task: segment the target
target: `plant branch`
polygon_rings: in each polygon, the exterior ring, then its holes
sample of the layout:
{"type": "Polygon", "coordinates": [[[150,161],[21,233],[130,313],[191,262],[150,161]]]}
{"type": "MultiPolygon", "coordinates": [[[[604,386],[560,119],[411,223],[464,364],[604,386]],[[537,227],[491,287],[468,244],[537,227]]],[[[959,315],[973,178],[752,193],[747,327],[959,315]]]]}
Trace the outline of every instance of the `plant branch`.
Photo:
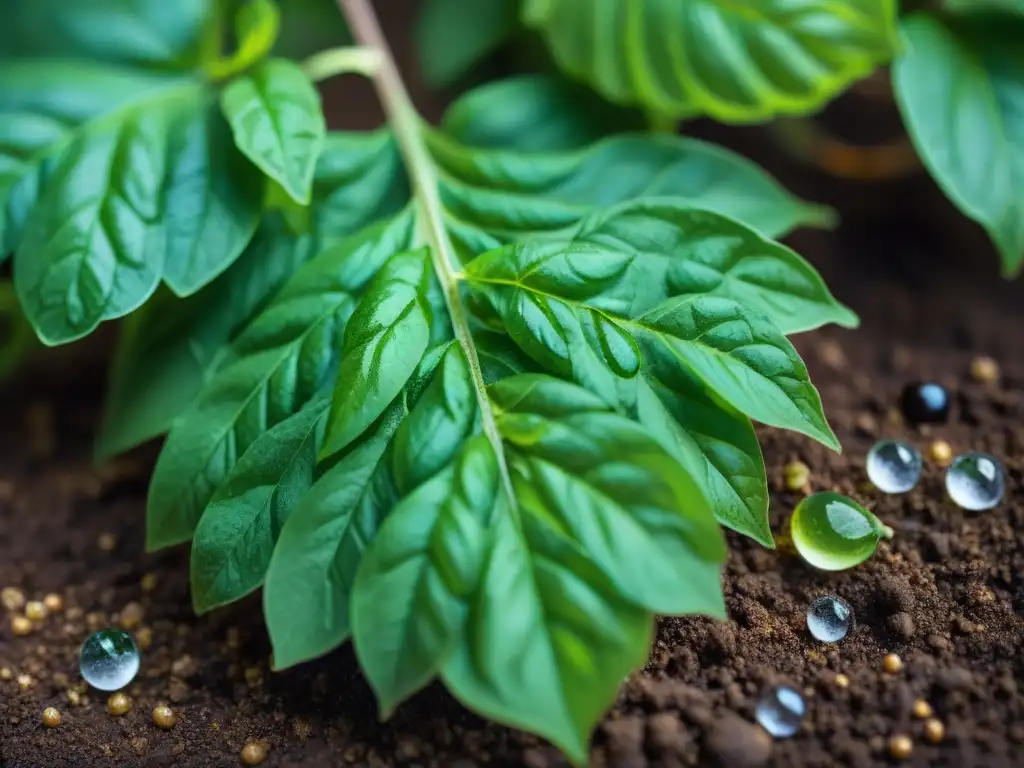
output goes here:
{"type": "Polygon", "coordinates": [[[369,0],[335,0],[358,45],[375,50],[380,59],[372,78],[386,115],[395,135],[409,175],[418,211],[418,231],[430,251],[435,272],[442,288],[455,336],[466,356],[481,415],[482,428],[493,448],[501,471],[503,483],[510,499],[514,499],[511,481],[504,458],[501,439],[487,393],[479,360],[470,330],[467,312],[459,289],[458,262],[444,222],[443,210],[439,194],[436,167],[426,147],[423,136],[423,123],[410,98],[396,66],[393,55],[381,30],[369,0]]]}
{"type": "Polygon", "coordinates": [[[379,49],[363,46],[350,46],[327,49],[312,55],[302,63],[302,68],[315,83],[340,74],[357,74],[372,78],[380,66],[381,58],[379,49]]]}

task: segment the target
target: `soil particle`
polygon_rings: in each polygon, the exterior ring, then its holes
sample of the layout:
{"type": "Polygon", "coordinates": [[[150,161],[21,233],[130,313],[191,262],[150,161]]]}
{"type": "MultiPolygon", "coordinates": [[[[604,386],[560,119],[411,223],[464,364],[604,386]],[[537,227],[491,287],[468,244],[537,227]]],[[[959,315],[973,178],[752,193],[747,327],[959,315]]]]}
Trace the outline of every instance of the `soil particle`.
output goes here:
{"type": "Polygon", "coordinates": [[[761,728],[745,720],[732,712],[726,711],[719,714],[707,734],[704,744],[711,760],[716,764],[738,768],[757,768],[766,765],[771,756],[773,743],[771,737],[761,728]]]}

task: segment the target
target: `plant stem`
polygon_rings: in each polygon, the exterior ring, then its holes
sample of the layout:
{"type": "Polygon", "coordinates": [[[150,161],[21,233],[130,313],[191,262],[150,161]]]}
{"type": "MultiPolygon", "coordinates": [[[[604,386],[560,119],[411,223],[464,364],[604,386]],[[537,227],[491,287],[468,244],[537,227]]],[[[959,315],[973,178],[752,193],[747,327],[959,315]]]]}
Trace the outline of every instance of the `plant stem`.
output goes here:
{"type": "Polygon", "coordinates": [[[381,30],[369,0],[336,0],[340,10],[347,20],[354,39],[361,46],[375,50],[380,58],[372,78],[389,123],[394,132],[409,175],[418,212],[418,230],[429,250],[436,275],[442,288],[454,333],[466,357],[477,398],[483,431],[494,449],[505,488],[510,500],[514,499],[510,476],[505,462],[501,439],[487,393],[479,360],[470,330],[467,313],[459,288],[459,263],[445,226],[442,206],[439,194],[436,168],[424,142],[422,122],[410,98],[399,73],[389,46],[381,30]]]}
{"type": "Polygon", "coordinates": [[[378,49],[362,46],[350,46],[328,49],[312,55],[303,62],[302,68],[315,83],[340,74],[357,74],[372,78],[380,65],[381,57],[378,49]]]}

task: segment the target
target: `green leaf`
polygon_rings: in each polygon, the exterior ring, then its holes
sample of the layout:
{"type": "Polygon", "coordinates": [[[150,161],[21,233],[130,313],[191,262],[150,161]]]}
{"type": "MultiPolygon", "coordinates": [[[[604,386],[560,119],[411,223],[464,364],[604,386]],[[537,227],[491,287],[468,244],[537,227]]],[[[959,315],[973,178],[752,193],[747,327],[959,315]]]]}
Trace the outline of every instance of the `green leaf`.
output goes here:
{"type": "Polygon", "coordinates": [[[217,356],[257,310],[261,308],[302,263],[313,255],[313,243],[307,238],[299,239],[286,235],[281,221],[267,218],[242,256],[223,274],[202,291],[182,301],[168,291],[158,292],[146,305],[126,319],[110,373],[103,421],[97,441],[97,459],[106,459],[166,432],[198,393],[217,356]]]}
{"type": "Polygon", "coordinates": [[[403,495],[418,487],[451,463],[463,443],[476,429],[477,405],[467,361],[460,345],[452,345],[445,352],[438,369],[415,406],[399,428],[394,439],[393,475],[397,490],[403,495]]]}
{"type": "Polygon", "coordinates": [[[585,80],[606,98],[618,103],[643,106],[655,113],[681,117],[705,114],[722,121],[747,122],[764,120],[779,114],[811,113],[855,80],[864,77],[893,54],[896,36],[896,0],[828,0],[794,3],[773,0],[742,4],[726,0],[525,0],[522,11],[525,23],[540,30],[559,66],[573,76],[585,80]]]}
{"type": "Polygon", "coordinates": [[[725,526],[751,537],[767,548],[775,548],[768,518],[769,498],[765,465],[753,426],[749,419],[706,391],[695,376],[680,365],[666,348],[644,348],[645,379],[638,394],[635,417],[698,481],[718,521],[725,526]]]}
{"type": "Polygon", "coordinates": [[[189,540],[202,512],[243,452],[263,433],[297,411],[336,375],[337,367],[336,351],[340,348],[347,323],[359,295],[382,264],[396,252],[403,250],[409,239],[411,221],[406,217],[381,223],[317,255],[293,276],[274,300],[235,340],[218,369],[170,432],[154,471],[147,507],[147,546],[151,551],[189,540]]]}
{"type": "Polygon", "coordinates": [[[351,618],[355,649],[385,715],[398,703],[429,682],[454,646],[468,610],[467,602],[477,589],[489,543],[488,524],[497,506],[506,501],[501,489],[498,464],[487,439],[480,435],[464,443],[455,462],[408,495],[391,511],[362,557],[352,593],[351,618]]]}
{"type": "Polygon", "coordinates": [[[350,595],[362,555],[395,500],[384,458],[390,436],[398,422],[398,418],[384,421],[374,436],[355,447],[319,478],[285,523],[271,558],[264,585],[264,612],[273,647],[275,669],[282,669],[322,655],[340,645],[349,635],[350,595]]]}
{"type": "Polygon", "coordinates": [[[832,220],[827,210],[795,199],[752,163],[724,149],[692,139],[662,135],[612,137],[575,152],[524,155],[518,151],[466,150],[440,134],[429,134],[429,145],[443,173],[439,190],[448,225],[457,241],[462,237],[474,245],[470,256],[502,243],[538,236],[568,235],[584,217],[600,208],[641,197],[668,196],[683,198],[703,208],[735,218],[769,236],[779,236],[800,225],[826,225],[832,220]],[[480,229],[490,238],[481,241],[480,229]]]}
{"type": "Polygon", "coordinates": [[[434,278],[428,251],[424,248],[417,251],[394,255],[384,266],[371,285],[348,324],[341,354],[341,363],[323,451],[324,458],[337,453],[363,432],[384,410],[403,388],[425,352],[429,343],[432,312],[427,296],[430,283],[434,278]]]}
{"type": "Polygon", "coordinates": [[[116,110],[169,83],[168,76],[125,70],[92,62],[48,61],[0,61],[0,120],[4,125],[4,135],[0,145],[0,253],[12,252],[20,239],[20,232],[35,200],[38,189],[24,189],[19,197],[28,198],[27,205],[16,206],[13,212],[7,210],[7,194],[22,181],[34,188],[39,185],[31,183],[41,161],[70,140],[79,126],[109,110],[116,110]],[[4,222],[13,215],[15,221],[4,222]]]}
{"type": "Polygon", "coordinates": [[[275,0],[248,0],[239,7],[235,16],[235,38],[238,42],[236,50],[229,56],[221,56],[205,63],[205,69],[209,76],[216,80],[224,79],[244,71],[261,61],[271,50],[277,40],[280,28],[280,12],[275,0]]]}
{"type": "Polygon", "coordinates": [[[64,0],[6,0],[4,7],[4,23],[0,31],[0,49],[5,56],[18,57],[22,56],[88,59],[145,67],[187,69],[196,63],[199,46],[211,5],[207,0],[176,0],[170,3],[163,0],[90,0],[86,3],[68,2],[64,0]]]}
{"type": "Polygon", "coordinates": [[[582,85],[556,77],[544,75],[522,75],[488,83],[467,92],[446,110],[441,126],[448,135],[467,147],[508,150],[528,153],[543,152],[559,152],[580,149],[614,132],[639,131],[646,127],[640,113],[609,104],[582,85]]]}
{"type": "Polygon", "coordinates": [[[29,318],[43,343],[58,344],[87,336],[101,321],[122,317],[140,306],[156,288],[164,267],[167,239],[163,196],[169,134],[175,112],[195,93],[193,85],[184,87],[132,109],[115,119],[94,123],[60,152],[28,217],[15,259],[15,287],[29,318]]]}
{"type": "Polygon", "coordinates": [[[162,278],[174,292],[181,296],[191,295],[219,275],[238,258],[256,231],[262,206],[262,180],[258,172],[234,146],[228,125],[212,103],[197,99],[193,108],[187,110],[174,130],[169,157],[170,171],[166,182],[165,223],[167,234],[166,264],[162,278]]]}
{"type": "Polygon", "coordinates": [[[902,23],[907,49],[893,67],[894,88],[905,123],[921,158],[945,193],[963,212],[987,230],[1001,256],[1005,275],[1018,275],[1024,262],[1024,119],[1024,51],[1020,42],[1024,33],[1024,20],[1016,17],[966,17],[944,20],[924,14],[913,14],[902,23]]]}
{"type": "Polygon", "coordinates": [[[589,734],[614,696],[625,677],[644,663],[653,634],[653,617],[624,600],[607,577],[571,542],[529,516],[517,527],[510,515],[498,515],[494,523],[482,583],[470,608],[465,633],[441,669],[442,678],[453,695],[474,711],[505,724],[542,735],[568,754],[577,765],[587,762],[589,734]]]}
{"type": "Polygon", "coordinates": [[[238,77],[225,87],[221,96],[221,105],[232,129],[236,145],[259,168],[269,177],[280,184],[297,203],[306,204],[310,203],[312,180],[318,156],[323,146],[326,129],[317,90],[298,64],[281,59],[268,59],[245,75],[238,77]]]}
{"type": "MultiPolygon", "coordinates": [[[[803,258],[790,249],[720,215],[680,205],[680,201],[647,199],[621,205],[598,213],[582,223],[573,241],[593,244],[618,253],[631,255],[632,280],[639,292],[632,297],[631,312],[642,311],[671,296],[702,295],[724,296],[766,313],[786,335],[811,330],[832,322],[848,328],[858,326],[858,316],[834,299],[821,277],[803,258]]],[[[748,218],[770,218],[772,214],[766,210],[761,216],[749,210],[748,218]]]]}
{"type": "Polygon", "coordinates": [[[466,74],[511,36],[517,25],[517,0],[426,0],[421,7],[414,31],[423,79],[430,86],[436,88],[449,86],[466,74]]]}
{"type": "Polygon", "coordinates": [[[819,395],[809,380],[806,368],[792,346],[767,316],[729,299],[713,296],[672,298],[633,320],[640,332],[637,337],[642,349],[648,345],[663,346],[710,390],[733,407],[751,418],[769,425],[793,430],[809,436],[838,451],[840,447],[824,416],[819,395]]]}
{"type": "Polygon", "coordinates": [[[392,216],[409,202],[409,188],[394,137],[389,130],[379,130],[365,133],[345,132],[332,132],[328,135],[314,175],[313,190],[318,234],[328,243],[357,231],[369,222],[392,216]]]}
{"type": "Polygon", "coordinates": [[[509,465],[521,515],[532,515],[579,544],[581,550],[608,575],[621,595],[647,611],[670,614],[701,613],[724,617],[719,570],[727,552],[711,509],[694,479],[638,424],[608,411],[606,403],[574,386],[545,376],[524,374],[492,384],[490,391],[498,411],[497,426],[509,446],[509,465]]]}
{"type": "Polygon", "coordinates": [[[313,400],[300,411],[259,436],[245,452],[220,486],[204,512],[196,529],[190,556],[190,580],[193,605],[197,613],[203,613],[236,600],[257,589],[263,582],[279,532],[299,500],[312,484],[318,448],[322,439],[330,398],[325,396],[313,400]]]}

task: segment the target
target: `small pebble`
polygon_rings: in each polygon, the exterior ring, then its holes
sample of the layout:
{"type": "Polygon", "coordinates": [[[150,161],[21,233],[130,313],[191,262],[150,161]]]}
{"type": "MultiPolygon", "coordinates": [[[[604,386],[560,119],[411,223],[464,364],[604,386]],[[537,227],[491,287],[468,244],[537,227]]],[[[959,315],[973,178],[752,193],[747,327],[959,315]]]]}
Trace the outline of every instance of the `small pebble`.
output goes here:
{"type": "Polygon", "coordinates": [[[948,442],[944,440],[935,440],[929,445],[928,454],[930,460],[936,464],[943,467],[948,466],[953,457],[953,453],[952,448],[948,442]]]}
{"type": "Polygon", "coordinates": [[[931,423],[942,423],[948,420],[950,408],[950,397],[948,391],[942,386],[934,382],[915,382],[907,385],[903,390],[900,397],[900,409],[908,421],[914,424],[931,423]]]}
{"type": "Polygon", "coordinates": [[[810,478],[810,469],[804,462],[797,460],[788,463],[785,467],[784,472],[786,488],[790,491],[797,492],[807,488],[810,478]]]}
{"type": "Polygon", "coordinates": [[[153,632],[151,628],[143,626],[139,628],[135,633],[135,639],[137,647],[141,651],[146,651],[152,646],[153,640],[153,632]]]}
{"type": "Polygon", "coordinates": [[[55,728],[61,724],[62,717],[60,711],[53,707],[47,707],[42,714],[42,721],[45,726],[49,728],[55,728]]]}
{"type": "Polygon", "coordinates": [[[16,587],[4,587],[0,592],[0,601],[7,610],[12,612],[21,610],[25,603],[25,597],[23,591],[16,587]]]}
{"type": "Polygon", "coordinates": [[[97,545],[99,549],[105,552],[112,552],[116,547],[117,541],[115,536],[111,533],[102,533],[97,539],[97,545]]]}
{"type": "Polygon", "coordinates": [[[834,681],[835,685],[839,688],[844,689],[848,688],[850,681],[848,675],[841,673],[835,675],[834,681]]]}
{"type": "Polygon", "coordinates": [[[125,605],[120,614],[119,621],[121,627],[127,630],[133,630],[140,626],[144,615],[144,611],[140,603],[132,601],[125,605]]]}
{"type": "Polygon", "coordinates": [[[25,614],[27,618],[33,621],[42,621],[47,617],[48,613],[47,609],[43,602],[35,600],[29,601],[25,604],[25,614]]]}
{"type": "Polygon", "coordinates": [[[772,740],[766,732],[731,712],[728,711],[716,717],[708,730],[704,746],[714,759],[713,765],[729,766],[729,768],[759,768],[769,762],[773,748],[772,740]]]}
{"type": "Polygon", "coordinates": [[[109,697],[107,703],[107,711],[112,715],[117,716],[121,716],[130,711],[132,704],[130,697],[123,693],[118,692],[109,697]]]}
{"type": "Polygon", "coordinates": [[[0,680],[7,681],[13,679],[13,672],[9,667],[0,668],[0,680]]]}
{"type": "Polygon", "coordinates": [[[931,705],[923,699],[917,699],[913,705],[913,712],[914,716],[920,719],[927,719],[931,717],[933,713],[931,705]]]}
{"type": "Polygon", "coordinates": [[[940,743],[944,739],[945,731],[944,726],[942,722],[936,718],[929,718],[925,724],[925,736],[931,743],[936,744],[940,743]]]}
{"type": "Polygon", "coordinates": [[[160,728],[164,730],[168,730],[174,727],[177,721],[177,717],[173,709],[165,705],[160,705],[155,707],[152,713],[153,722],[160,728]]]}
{"type": "Polygon", "coordinates": [[[30,675],[22,674],[17,677],[17,683],[21,689],[26,690],[33,687],[35,681],[30,675]]]}
{"type": "Polygon", "coordinates": [[[891,757],[898,760],[905,760],[909,758],[913,750],[913,743],[908,736],[902,734],[898,734],[890,737],[888,744],[888,750],[891,757]]]}
{"type": "Polygon", "coordinates": [[[33,625],[30,619],[21,615],[11,616],[10,623],[12,633],[17,636],[26,636],[33,631],[33,625]]]}
{"type": "Polygon", "coordinates": [[[972,360],[970,366],[970,372],[971,378],[978,382],[985,383],[993,383],[999,380],[1000,374],[1000,369],[998,364],[993,358],[985,356],[979,356],[972,360]]]}
{"type": "Polygon", "coordinates": [[[248,766],[253,766],[258,765],[264,762],[268,755],[268,746],[263,742],[251,741],[246,743],[241,752],[241,759],[243,763],[248,766]]]}
{"type": "Polygon", "coordinates": [[[903,668],[903,663],[900,657],[897,654],[891,653],[885,656],[883,660],[883,668],[885,672],[892,674],[898,674],[903,668]]]}
{"type": "Polygon", "coordinates": [[[43,604],[49,613],[55,613],[60,612],[63,608],[63,600],[60,594],[54,593],[50,593],[45,596],[43,600],[43,604]]]}
{"type": "Polygon", "coordinates": [[[150,592],[154,591],[158,583],[158,578],[157,574],[153,572],[145,573],[140,581],[141,589],[145,592],[150,592]]]}

